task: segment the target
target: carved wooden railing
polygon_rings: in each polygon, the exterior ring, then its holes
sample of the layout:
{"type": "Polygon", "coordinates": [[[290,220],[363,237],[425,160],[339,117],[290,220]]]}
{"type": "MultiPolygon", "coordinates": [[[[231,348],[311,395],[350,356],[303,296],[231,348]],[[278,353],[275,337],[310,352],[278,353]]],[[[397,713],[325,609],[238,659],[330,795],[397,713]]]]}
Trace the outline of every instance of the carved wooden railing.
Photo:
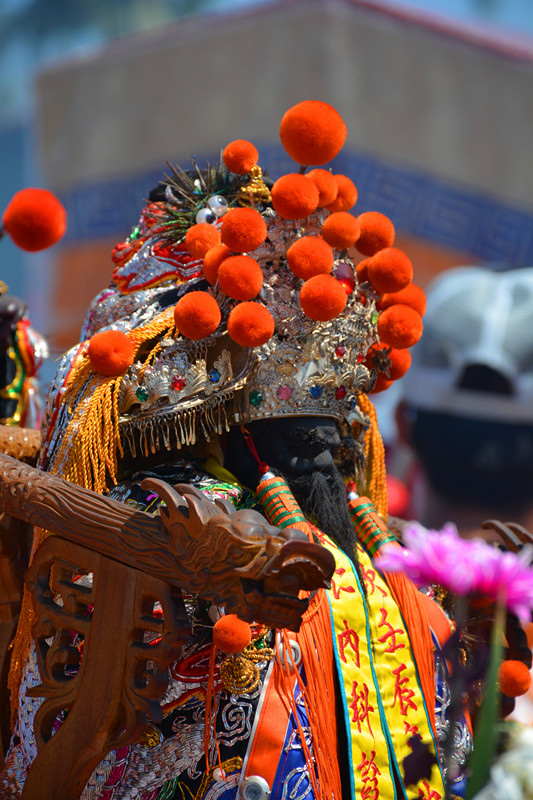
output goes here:
{"type": "Polygon", "coordinates": [[[241,618],[297,630],[308,601],[299,598],[300,589],[311,591],[328,585],[335,566],[331,553],[294,531],[282,531],[269,525],[261,515],[249,510],[236,512],[223,501],[211,502],[192,487],[182,485],[173,488],[158,480],[147,479],[142,486],[158,493],[165,502],[156,518],[27,466],[9,457],[0,455],[0,505],[7,513],[55,533],[37,550],[27,577],[37,618],[33,631],[42,683],[30,693],[45,698],[36,716],[35,729],[39,752],[25,783],[22,800],[76,800],[103,756],[118,745],[135,742],[148,719],[156,721],[162,716],[158,701],[167,686],[169,665],[188,630],[180,588],[240,614],[241,618]],[[83,657],[72,643],[72,631],[83,637],[83,657]],[[145,643],[147,631],[162,637],[155,647],[145,643]],[[67,717],[52,737],[55,720],[66,710],[67,717]],[[154,603],[161,603],[163,617],[154,614],[154,603]],[[91,582],[79,576],[91,575],[91,582]]]}
{"type": "MultiPolygon", "coordinates": [[[[23,581],[23,574],[28,564],[31,541],[31,528],[25,523],[4,513],[0,513],[0,771],[3,766],[3,758],[9,738],[9,697],[7,691],[7,675],[9,668],[9,647],[15,632],[22,599],[23,581]]],[[[23,429],[13,426],[0,425],[0,452],[7,453],[27,464],[35,464],[40,444],[40,436],[38,431],[23,429]]]]}

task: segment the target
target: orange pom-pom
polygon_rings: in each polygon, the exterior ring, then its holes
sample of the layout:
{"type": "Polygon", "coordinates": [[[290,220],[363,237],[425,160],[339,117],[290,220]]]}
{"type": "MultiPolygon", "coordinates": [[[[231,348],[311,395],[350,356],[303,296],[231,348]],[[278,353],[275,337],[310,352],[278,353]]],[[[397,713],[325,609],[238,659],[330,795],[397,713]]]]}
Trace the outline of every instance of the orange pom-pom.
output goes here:
{"type": "Polygon", "coordinates": [[[390,247],[382,250],[372,257],[368,265],[368,273],[370,281],[379,294],[390,293],[394,293],[399,291],[409,285],[413,277],[413,267],[411,262],[407,255],[401,250],[397,248],[390,247]]]}
{"type": "Polygon", "coordinates": [[[391,349],[385,344],[374,344],[370,349],[365,360],[365,364],[370,368],[376,368],[374,357],[377,351],[388,351],[388,357],[391,363],[389,367],[389,375],[383,372],[384,377],[392,381],[397,380],[405,375],[411,365],[412,357],[410,352],[406,349],[391,349]]]}
{"type": "Polygon", "coordinates": [[[391,293],[385,293],[380,299],[377,304],[378,310],[383,310],[394,304],[402,304],[407,305],[413,308],[423,317],[426,311],[427,303],[425,294],[421,288],[415,284],[411,283],[403,289],[397,292],[391,293]]]}
{"type": "Polygon", "coordinates": [[[2,219],[3,228],[11,237],[15,244],[26,251],[35,252],[49,247],[56,243],[64,234],[66,229],[66,213],[65,209],[58,199],[48,190],[37,188],[26,188],[15,193],[4,212],[2,219]]]}
{"type": "Polygon", "coordinates": [[[388,380],[384,374],[378,374],[373,389],[368,393],[372,394],[376,394],[386,390],[393,384],[393,380],[389,379],[388,380]]]}
{"type": "Polygon", "coordinates": [[[302,102],[290,108],[283,116],[280,127],[280,137],[287,154],[301,165],[322,165],[334,158],[343,146],[347,135],[347,128],[340,114],[331,106],[325,102],[311,100],[302,102]]]}
{"type": "Polygon", "coordinates": [[[292,173],[280,177],[274,184],[271,191],[272,204],[276,212],[281,216],[287,219],[302,219],[308,216],[317,208],[319,200],[319,193],[314,183],[305,176],[297,173],[292,173]]]}
{"type": "Polygon", "coordinates": [[[288,265],[292,272],[298,277],[306,280],[315,275],[332,272],[334,262],[334,255],[332,249],[321,237],[311,236],[304,236],[295,241],[287,251],[286,256],[288,265]]]}
{"type": "Polygon", "coordinates": [[[354,183],[345,175],[340,174],[334,176],[338,186],[338,190],[337,195],[334,201],[327,205],[327,209],[333,212],[338,212],[347,211],[355,205],[358,197],[358,192],[354,183]]]}
{"type": "Polygon", "coordinates": [[[368,265],[371,260],[367,258],[360,262],[356,267],[356,274],[358,283],[362,283],[369,282],[368,265]]]}
{"type": "Polygon", "coordinates": [[[204,257],[208,250],[220,243],[221,237],[220,231],[211,224],[203,222],[195,224],[189,228],[185,236],[184,244],[190,254],[193,258],[200,259],[204,257]]]}
{"type": "Polygon", "coordinates": [[[332,247],[338,250],[344,250],[353,246],[359,235],[360,229],[358,220],[350,214],[345,212],[336,212],[331,214],[325,219],[321,229],[322,236],[332,247]]]}
{"type": "Polygon", "coordinates": [[[318,168],[306,173],[306,177],[314,183],[319,193],[319,198],[318,207],[325,207],[334,201],[337,196],[339,190],[339,186],[335,178],[332,173],[326,170],[318,168]]]}
{"type": "Polygon", "coordinates": [[[410,368],[412,360],[411,353],[406,349],[401,349],[401,350],[393,348],[389,354],[389,357],[391,361],[391,365],[389,369],[389,376],[391,380],[397,380],[404,376],[410,368]]]}
{"type": "Polygon", "coordinates": [[[525,694],[529,689],[531,682],[531,675],[529,669],[522,661],[516,660],[507,660],[502,662],[499,668],[498,676],[502,693],[509,697],[516,697],[525,694]]]}
{"type": "Polygon", "coordinates": [[[371,211],[359,215],[358,219],[360,223],[361,231],[356,247],[363,255],[370,256],[387,247],[393,246],[395,236],[395,231],[394,226],[390,219],[381,213],[371,211]]]}
{"type": "Polygon", "coordinates": [[[378,321],[377,329],[380,340],[394,348],[403,349],[413,346],[420,339],[423,329],[422,319],[418,313],[410,307],[405,305],[397,304],[390,307],[381,312],[378,321]]]}
{"type": "Polygon", "coordinates": [[[229,171],[238,174],[245,174],[250,172],[255,165],[256,167],[258,160],[258,153],[257,149],[251,142],[242,139],[238,139],[229,143],[225,148],[223,152],[223,160],[226,167],[229,171]]]}
{"type": "Polygon", "coordinates": [[[330,275],[319,274],[311,278],[304,283],[300,291],[300,304],[306,316],[317,321],[327,321],[337,316],[344,310],[347,299],[347,294],[342,284],[330,275]]]}
{"type": "Polygon", "coordinates": [[[228,317],[227,329],[230,336],[236,343],[244,347],[255,347],[266,343],[271,337],[274,332],[275,324],[274,319],[268,309],[256,302],[243,302],[234,307],[228,317]]]}
{"type": "Polygon", "coordinates": [[[186,294],[178,300],[174,310],[175,323],[179,333],[192,340],[202,339],[214,333],[221,321],[221,311],[214,297],[203,291],[193,291],[186,294]]]}
{"type": "Polygon", "coordinates": [[[231,251],[225,244],[218,244],[208,250],[204,257],[203,268],[204,276],[210,285],[214,286],[217,281],[217,275],[220,264],[230,255],[231,251]]]}
{"type": "Polygon", "coordinates": [[[224,215],[221,230],[221,236],[222,242],[235,252],[240,253],[253,251],[265,241],[267,234],[267,227],[264,219],[257,210],[250,208],[232,208],[224,215]]]}
{"type": "Polygon", "coordinates": [[[238,617],[234,614],[229,614],[219,618],[215,623],[213,627],[213,642],[219,650],[229,654],[236,654],[241,652],[251,643],[251,628],[249,624],[238,617]]]}
{"type": "Polygon", "coordinates": [[[128,368],[133,363],[135,347],[124,332],[117,330],[104,330],[93,335],[89,341],[88,354],[91,365],[95,371],[102,375],[110,377],[124,374],[128,368]]]}
{"type": "Polygon", "coordinates": [[[249,256],[241,255],[231,256],[222,262],[218,271],[218,285],[222,292],[233,299],[240,300],[251,300],[257,296],[263,284],[263,274],[260,265],[254,259],[249,256]]]}

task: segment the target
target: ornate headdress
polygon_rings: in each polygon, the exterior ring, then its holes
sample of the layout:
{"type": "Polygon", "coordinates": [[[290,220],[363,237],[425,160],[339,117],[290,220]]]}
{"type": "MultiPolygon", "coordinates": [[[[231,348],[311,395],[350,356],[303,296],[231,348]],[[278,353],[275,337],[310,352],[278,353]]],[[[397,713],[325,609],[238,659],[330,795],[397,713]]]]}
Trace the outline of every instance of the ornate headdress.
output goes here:
{"type": "MultiPolygon", "coordinates": [[[[200,431],[208,439],[237,422],[280,416],[321,415],[340,419],[360,418],[358,396],[386,387],[409,368],[409,348],[420,337],[423,294],[411,282],[413,271],[408,257],[394,246],[394,226],[384,215],[371,211],[356,217],[348,212],[357,201],[357,190],[351,179],[320,168],[284,175],[273,184],[263,176],[255,146],[239,139],[226,146],[219,165],[186,171],[173,166],[151,198],[129,238],[115,248],[112,284],[93,301],[83,326],[81,343],[65,356],[47,401],[42,462],[50,469],[99,491],[116,473],[118,451],[151,452],[194,444],[200,431]]],[[[281,123],[280,136],[285,149],[298,164],[323,165],[336,156],[345,141],[346,127],[337,112],[324,102],[306,101],[288,110],[281,123]]]]}

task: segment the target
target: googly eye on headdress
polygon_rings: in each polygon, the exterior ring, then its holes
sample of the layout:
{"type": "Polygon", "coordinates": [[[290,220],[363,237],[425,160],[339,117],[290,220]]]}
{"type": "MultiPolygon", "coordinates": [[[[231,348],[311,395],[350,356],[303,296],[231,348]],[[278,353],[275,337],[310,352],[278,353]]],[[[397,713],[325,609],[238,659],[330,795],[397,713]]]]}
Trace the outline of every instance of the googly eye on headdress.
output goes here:
{"type": "Polygon", "coordinates": [[[216,194],[210,197],[207,202],[207,205],[211,212],[218,218],[224,215],[228,209],[228,202],[224,196],[216,194]]]}
{"type": "Polygon", "coordinates": [[[228,209],[228,201],[221,195],[212,195],[207,201],[207,206],[200,209],[197,213],[195,219],[197,223],[206,223],[214,225],[226,212],[228,209]]]}
{"type": "Polygon", "coordinates": [[[218,218],[216,214],[208,207],[204,207],[199,210],[196,215],[195,218],[196,223],[207,223],[212,225],[216,223],[218,218]]]}

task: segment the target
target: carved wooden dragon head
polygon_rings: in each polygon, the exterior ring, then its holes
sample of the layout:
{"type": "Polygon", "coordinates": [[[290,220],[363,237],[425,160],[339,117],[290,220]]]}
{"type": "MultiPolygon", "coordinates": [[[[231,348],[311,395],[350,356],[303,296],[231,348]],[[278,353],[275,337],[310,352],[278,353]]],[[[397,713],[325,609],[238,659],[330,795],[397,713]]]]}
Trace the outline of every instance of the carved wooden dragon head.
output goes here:
{"type": "Polygon", "coordinates": [[[225,607],[227,612],[237,613],[244,620],[261,622],[272,627],[284,627],[297,630],[309,600],[300,594],[328,587],[336,564],[332,554],[322,546],[308,540],[304,533],[294,529],[282,530],[273,526],[260,514],[250,509],[235,511],[232,505],[222,500],[211,501],[195,488],[182,484],[172,487],[160,480],[149,478],[142,483],[143,488],[157,493],[165,503],[160,510],[162,522],[170,537],[170,547],[180,561],[180,586],[185,590],[225,607]]]}

